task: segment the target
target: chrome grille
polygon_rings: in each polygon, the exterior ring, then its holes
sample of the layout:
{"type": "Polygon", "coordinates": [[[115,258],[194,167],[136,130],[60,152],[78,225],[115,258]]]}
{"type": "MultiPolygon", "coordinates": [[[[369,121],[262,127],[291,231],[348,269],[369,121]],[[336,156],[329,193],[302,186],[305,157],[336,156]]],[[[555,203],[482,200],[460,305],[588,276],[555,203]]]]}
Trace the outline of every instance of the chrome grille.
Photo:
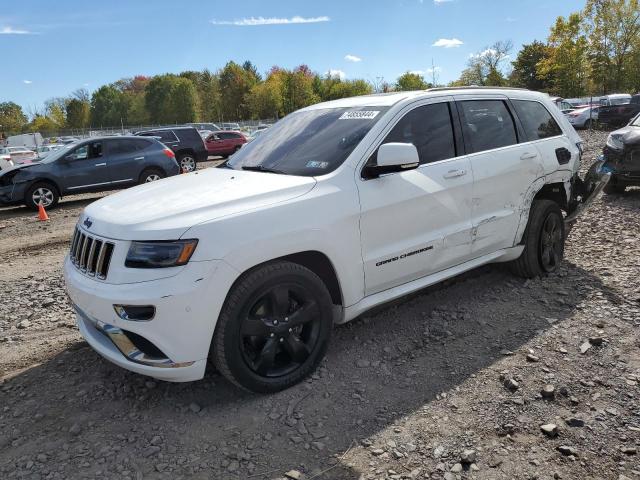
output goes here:
{"type": "Polygon", "coordinates": [[[84,233],[79,227],[76,227],[71,243],[70,253],[69,255],[72,262],[81,273],[102,280],[106,279],[108,273],[110,261],[114,250],[115,244],[84,233]]]}

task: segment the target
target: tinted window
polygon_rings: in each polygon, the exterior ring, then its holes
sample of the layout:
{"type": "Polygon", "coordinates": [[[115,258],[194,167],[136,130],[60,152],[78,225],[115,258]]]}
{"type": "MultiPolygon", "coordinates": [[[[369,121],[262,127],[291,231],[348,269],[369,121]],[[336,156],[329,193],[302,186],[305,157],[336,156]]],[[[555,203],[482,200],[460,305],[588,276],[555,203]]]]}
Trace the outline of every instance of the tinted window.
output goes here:
{"type": "Polygon", "coordinates": [[[195,128],[188,128],[186,129],[180,129],[175,131],[175,133],[179,138],[183,142],[187,141],[190,142],[201,142],[201,136],[195,128]]]}
{"type": "Polygon", "coordinates": [[[455,157],[455,142],[450,111],[448,103],[437,103],[416,108],[405,115],[386,137],[382,144],[391,142],[410,143],[416,146],[421,164],[428,163],[455,157]]]}
{"type": "Polygon", "coordinates": [[[228,139],[235,139],[239,138],[239,135],[234,133],[227,132],[223,132],[218,134],[220,138],[225,140],[228,139]]]}
{"type": "Polygon", "coordinates": [[[109,149],[111,154],[122,154],[135,152],[144,149],[151,143],[145,140],[125,139],[120,139],[118,140],[113,140],[110,142],[109,149]]]}
{"type": "Polygon", "coordinates": [[[158,131],[150,131],[140,132],[136,135],[143,136],[150,136],[159,137],[161,142],[176,142],[177,139],[174,133],[170,130],[162,130],[158,131]]]}
{"type": "Polygon", "coordinates": [[[372,127],[383,115],[387,107],[362,106],[347,108],[328,108],[297,111],[280,120],[262,135],[246,145],[231,157],[226,166],[235,169],[246,167],[274,169],[286,174],[307,176],[322,175],[333,171],[343,163],[372,127]]]}
{"type": "Polygon", "coordinates": [[[530,141],[561,135],[562,131],[556,121],[544,106],[538,102],[532,101],[514,100],[513,104],[517,114],[521,122],[527,137],[530,141]]]}
{"type": "Polygon", "coordinates": [[[464,116],[463,124],[465,132],[465,137],[470,142],[473,153],[512,145],[517,143],[517,136],[514,122],[504,102],[500,100],[475,100],[459,102],[464,116]]]}

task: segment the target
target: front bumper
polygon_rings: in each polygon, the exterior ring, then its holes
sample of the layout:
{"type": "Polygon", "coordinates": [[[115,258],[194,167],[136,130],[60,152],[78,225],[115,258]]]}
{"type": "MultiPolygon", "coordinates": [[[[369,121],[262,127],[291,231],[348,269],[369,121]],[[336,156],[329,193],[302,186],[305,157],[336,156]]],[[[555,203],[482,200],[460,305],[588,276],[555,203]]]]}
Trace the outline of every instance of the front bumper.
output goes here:
{"type": "Polygon", "coordinates": [[[182,271],[171,277],[129,284],[108,284],[82,274],[67,257],[64,263],[64,273],[67,291],[76,311],[79,330],[88,343],[104,358],[128,370],[163,380],[179,382],[197,380],[204,376],[211,340],[219,313],[227,292],[237,273],[223,261],[190,262],[182,271]],[[155,316],[149,321],[138,321],[120,318],[113,305],[155,305],[155,316]]]}

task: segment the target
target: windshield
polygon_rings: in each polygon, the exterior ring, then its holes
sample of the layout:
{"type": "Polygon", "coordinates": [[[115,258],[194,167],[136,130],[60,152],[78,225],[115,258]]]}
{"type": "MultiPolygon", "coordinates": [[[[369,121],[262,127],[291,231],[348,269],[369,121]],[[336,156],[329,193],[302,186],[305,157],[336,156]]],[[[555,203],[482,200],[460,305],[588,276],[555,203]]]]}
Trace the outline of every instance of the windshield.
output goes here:
{"type": "Polygon", "coordinates": [[[76,147],[76,144],[67,144],[62,146],[51,151],[52,152],[42,159],[40,163],[50,163],[54,162],[68,153],[70,149],[76,147]]]}
{"type": "Polygon", "coordinates": [[[251,168],[277,171],[285,174],[305,176],[325,175],[339,167],[387,109],[386,107],[352,107],[348,108],[320,109],[294,112],[272,126],[254,140],[246,145],[230,158],[227,166],[234,169],[251,168]]]}

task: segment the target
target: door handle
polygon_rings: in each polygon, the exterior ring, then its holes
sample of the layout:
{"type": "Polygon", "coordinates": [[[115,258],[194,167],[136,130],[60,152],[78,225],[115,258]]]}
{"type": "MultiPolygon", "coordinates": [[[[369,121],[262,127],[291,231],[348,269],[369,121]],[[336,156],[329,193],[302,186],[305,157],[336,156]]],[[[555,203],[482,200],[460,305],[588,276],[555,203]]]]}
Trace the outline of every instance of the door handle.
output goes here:
{"type": "Polygon", "coordinates": [[[458,169],[460,170],[451,170],[443,175],[444,179],[449,179],[459,177],[466,175],[466,170],[458,169]]]}
{"type": "Polygon", "coordinates": [[[527,160],[532,159],[537,157],[537,153],[526,152],[522,154],[520,158],[522,160],[527,160]]]}
{"type": "Polygon", "coordinates": [[[106,162],[101,163],[95,164],[95,166],[106,166],[106,162]]]}
{"type": "Polygon", "coordinates": [[[134,160],[144,160],[145,157],[143,156],[139,157],[135,157],[134,160]]]}

